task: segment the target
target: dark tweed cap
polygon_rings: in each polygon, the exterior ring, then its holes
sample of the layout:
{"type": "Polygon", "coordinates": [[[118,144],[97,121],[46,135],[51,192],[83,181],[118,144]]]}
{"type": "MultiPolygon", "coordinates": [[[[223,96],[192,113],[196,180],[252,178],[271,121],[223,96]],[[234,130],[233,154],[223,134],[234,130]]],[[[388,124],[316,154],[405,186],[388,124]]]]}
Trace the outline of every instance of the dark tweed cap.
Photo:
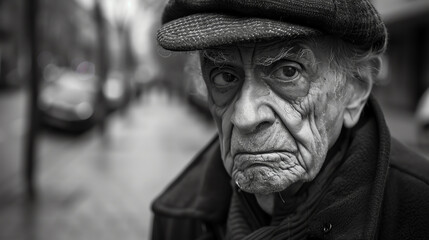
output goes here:
{"type": "Polygon", "coordinates": [[[386,28],[379,15],[369,0],[169,0],[165,8],[162,19],[163,26],[158,30],[158,42],[163,48],[176,51],[184,51],[205,49],[230,44],[256,42],[271,40],[304,38],[323,34],[335,36],[366,50],[372,49],[377,52],[382,52],[386,49],[387,35],[386,28]]]}

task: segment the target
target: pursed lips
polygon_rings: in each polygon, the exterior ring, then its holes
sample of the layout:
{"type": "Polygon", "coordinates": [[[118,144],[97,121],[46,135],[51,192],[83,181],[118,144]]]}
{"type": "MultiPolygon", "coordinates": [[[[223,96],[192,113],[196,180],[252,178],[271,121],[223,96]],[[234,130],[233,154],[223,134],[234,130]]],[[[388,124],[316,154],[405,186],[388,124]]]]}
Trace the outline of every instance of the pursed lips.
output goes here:
{"type": "Polygon", "coordinates": [[[236,153],[233,157],[235,166],[236,164],[239,170],[242,170],[250,167],[259,166],[263,166],[272,167],[278,164],[280,168],[285,169],[295,166],[294,161],[286,161],[289,159],[294,157],[294,154],[290,152],[282,150],[280,151],[258,152],[240,152],[236,153]]]}

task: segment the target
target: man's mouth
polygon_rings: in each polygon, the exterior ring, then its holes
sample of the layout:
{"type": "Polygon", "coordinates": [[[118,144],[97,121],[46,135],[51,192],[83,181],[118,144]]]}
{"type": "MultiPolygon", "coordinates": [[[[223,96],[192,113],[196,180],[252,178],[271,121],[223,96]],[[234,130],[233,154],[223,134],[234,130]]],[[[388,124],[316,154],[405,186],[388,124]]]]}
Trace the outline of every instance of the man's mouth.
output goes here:
{"type": "Polygon", "coordinates": [[[292,153],[284,151],[274,151],[272,152],[251,152],[241,153],[235,154],[234,159],[234,164],[238,170],[243,170],[254,167],[261,167],[280,168],[284,170],[293,167],[295,164],[297,162],[292,160],[296,157],[292,153]]]}

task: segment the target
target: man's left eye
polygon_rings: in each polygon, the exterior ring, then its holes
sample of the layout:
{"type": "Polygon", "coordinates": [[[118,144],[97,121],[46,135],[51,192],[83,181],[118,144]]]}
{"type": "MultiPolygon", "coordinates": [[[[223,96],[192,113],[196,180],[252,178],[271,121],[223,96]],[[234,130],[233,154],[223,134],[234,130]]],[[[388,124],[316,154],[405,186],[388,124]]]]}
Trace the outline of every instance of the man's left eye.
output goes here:
{"type": "Polygon", "coordinates": [[[272,72],[271,77],[272,77],[278,80],[286,82],[290,82],[295,80],[299,77],[301,69],[295,66],[291,65],[284,65],[277,68],[272,72]]]}

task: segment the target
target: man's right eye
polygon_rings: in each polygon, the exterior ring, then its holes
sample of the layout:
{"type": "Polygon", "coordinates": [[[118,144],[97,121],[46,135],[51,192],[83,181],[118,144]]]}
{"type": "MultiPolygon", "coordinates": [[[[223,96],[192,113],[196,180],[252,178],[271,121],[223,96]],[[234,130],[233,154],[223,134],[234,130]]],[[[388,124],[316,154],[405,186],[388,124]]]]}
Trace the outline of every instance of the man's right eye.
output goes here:
{"type": "Polygon", "coordinates": [[[220,87],[224,87],[235,84],[235,83],[239,81],[238,76],[237,78],[234,74],[227,72],[223,72],[216,74],[212,79],[213,83],[217,86],[220,87]]]}

